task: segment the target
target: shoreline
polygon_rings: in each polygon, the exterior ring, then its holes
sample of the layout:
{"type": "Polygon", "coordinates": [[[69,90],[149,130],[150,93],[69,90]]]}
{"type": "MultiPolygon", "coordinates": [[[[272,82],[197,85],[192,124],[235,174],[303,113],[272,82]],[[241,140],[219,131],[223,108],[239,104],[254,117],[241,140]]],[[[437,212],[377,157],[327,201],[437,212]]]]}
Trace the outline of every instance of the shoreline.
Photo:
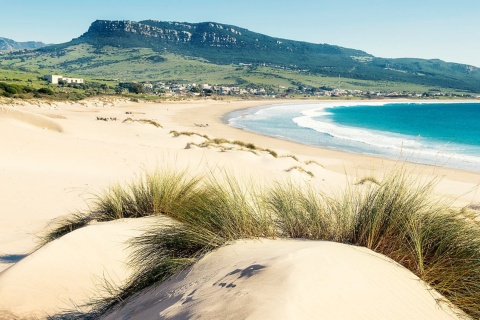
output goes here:
{"type": "MultiPolygon", "coordinates": [[[[475,101],[439,102],[417,102],[413,100],[401,100],[386,102],[367,102],[360,100],[353,102],[351,100],[342,102],[321,102],[315,103],[315,109],[306,109],[307,103],[300,101],[293,103],[278,103],[265,106],[248,108],[230,111],[223,115],[221,119],[224,124],[248,132],[260,135],[313,147],[334,151],[345,152],[351,154],[403,162],[418,165],[430,166],[480,174],[480,168],[475,164],[461,166],[461,161],[457,156],[470,158],[475,156],[464,154],[457,154],[444,150],[438,149],[410,147],[405,147],[404,142],[411,142],[419,138],[415,136],[410,136],[406,133],[398,133],[376,129],[366,129],[358,127],[351,127],[347,125],[341,125],[324,120],[318,120],[320,124],[326,122],[326,125],[331,125],[338,130],[344,127],[349,130],[373,130],[373,132],[366,132],[377,135],[385,133],[385,137],[393,140],[403,139],[401,148],[397,146],[399,150],[383,154],[375,151],[379,151],[383,148],[368,141],[363,142],[367,144],[371,147],[364,150],[356,150],[344,148],[340,145],[330,144],[324,141],[318,144],[311,141],[303,141],[298,138],[281,135],[276,135],[263,132],[260,125],[256,126],[244,127],[240,125],[229,125],[229,119],[239,120],[245,114],[250,116],[259,111],[265,110],[276,109],[281,110],[285,106],[289,113],[296,112],[294,121],[299,118],[311,117],[304,114],[303,111],[305,110],[318,112],[328,108],[365,106],[372,107],[381,107],[386,105],[403,104],[451,104],[455,103],[468,104],[479,104],[475,101]],[[428,153],[424,155],[424,151],[436,152],[436,158],[444,158],[440,161],[434,161],[428,158],[428,153]],[[293,111],[289,106],[298,107],[299,111],[293,111]],[[397,137],[394,135],[400,135],[405,137],[397,137]],[[405,156],[405,154],[410,154],[410,156],[405,156]]],[[[310,129],[317,133],[319,131],[308,125],[304,126],[297,123],[298,130],[303,130],[310,129]]],[[[268,117],[273,116],[274,112],[269,112],[268,117]]],[[[431,142],[423,140],[422,144],[431,142]]],[[[451,144],[448,142],[442,142],[442,144],[451,144]]],[[[320,131],[320,133],[331,133],[320,131]]]]}
{"type": "MultiPolygon", "coordinates": [[[[359,168],[367,169],[372,168],[379,164],[386,164],[393,168],[399,161],[381,156],[363,154],[342,150],[331,149],[327,147],[320,146],[316,146],[270,136],[234,127],[225,122],[224,116],[229,113],[257,107],[266,107],[272,105],[306,103],[317,104],[322,102],[298,100],[285,102],[280,102],[276,100],[270,100],[268,101],[237,101],[234,103],[229,103],[214,110],[204,109],[202,113],[196,115],[200,123],[213,123],[217,126],[221,126],[222,128],[214,131],[222,131],[227,134],[224,136],[214,136],[217,138],[228,138],[233,139],[236,135],[244,139],[248,139],[264,141],[268,143],[260,146],[268,148],[274,148],[290,150],[292,153],[307,156],[323,156],[329,158],[349,158],[345,163],[356,162],[360,164],[359,168]]],[[[466,170],[412,162],[406,161],[407,166],[413,168],[420,168],[420,171],[433,170],[437,170],[440,175],[452,178],[459,175],[471,176],[470,181],[480,183],[480,173],[466,170]]],[[[185,114],[182,109],[173,119],[184,128],[193,129],[203,134],[210,134],[214,133],[210,125],[206,128],[191,126],[189,123],[193,120],[185,114]]],[[[332,169],[340,173],[345,173],[346,168],[342,168],[333,166],[332,169]]],[[[406,102],[410,101],[415,102],[415,100],[402,99],[388,102],[406,102]]],[[[353,102],[353,100],[345,100],[345,102],[353,102]]],[[[365,102],[365,100],[358,100],[358,102],[365,102]]],[[[336,103],[341,103],[341,101],[336,101],[336,103]]]]}

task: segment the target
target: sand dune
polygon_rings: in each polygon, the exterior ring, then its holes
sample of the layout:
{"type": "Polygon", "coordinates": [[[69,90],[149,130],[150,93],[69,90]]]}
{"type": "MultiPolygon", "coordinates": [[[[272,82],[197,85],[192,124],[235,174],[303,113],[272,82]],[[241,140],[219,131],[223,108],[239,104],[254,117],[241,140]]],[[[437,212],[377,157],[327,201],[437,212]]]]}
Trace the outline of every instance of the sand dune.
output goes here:
{"type": "Polygon", "coordinates": [[[443,309],[434,299],[440,297],[433,292],[428,291],[418,278],[392,261],[367,249],[329,242],[285,240],[251,240],[224,247],[208,255],[182,275],[136,297],[123,308],[108,315],[105,319],[274,319],[456,319],[455,315],[445,305],[443,309]]]}
{"type": "Polygon", "coordinates": [[[28,112],[5,106],[0,106],[0,118],[4,118],[11,119],[30,125],[40,128],[46,129],[59,132],[63,132],[62,126],[58,123],[44,116],[28,112]]]}
{"type": "MultiPolygon", "coordinates": [[[[360,177],[373,174],[379,176],[396,165],[393,161],[317,148],[257,135],[226,126],[219,120],[219,116],[231,110],[272,103],[268,101],[242,101],[238,102],[204,101],[158,104],[98,101],[75,104],[4,106],[0,109],[0,134],[7,139],[0,139],[0,309],[23,316],[45,317],[49,313],[86,301],[91,295],[103,273],[122,283],[130,271],[125,266],[128,254],[124,244],[149,220],[123,221],[94,225],[74,232],[30,254],[38,243],[37,235],[56,219],[69,213],[87,209],[93,195],[115,183],[123,183],[137,177],[142,171],[164,166],[186,168],[198,173],[216,170],[225,170],[260,181],[293,179],[313,184],[326,192],[336,193],[343,188],[352,186],[360,177]],[[192,142],[200,144],[205,140],[197,136],[172,137],[171,130],[197,132],[208,137],[247,141],[274,150],[280,155],[297,155],[299,162],[290,157],[274,157],[267,152],[252,153],[236,147],[230,150],[214,147],[185,146],[192,142]],[[155,120],[162,128],[141,122],[122,122],[128,118],[155,120]],[[314,173],[313,177],[296,170],[287,170],[295,166],[301,166],[314,173]],[[117,119],[109,121],[98,121],[97,117],[117,119]],[[314,160],[319,164],[305,164],[306,160],[314,160]]],[[[325,319],[386,319],[398,314],[397,319],[446,319],[449,313],[435,304],[435,296],[410,273],[387,259],[364,249],[320,242],[270,241],[240,243],[223,248],[205,258],[186,275],[161,286],[155,292],[141,296],[118,313],[126,316],[131,313],[133,319],[163,316],[179,319],[190,313],[236,319],[289,318],[294,313],[301,318],[315,318],[320,307],[325,319]],[[165,294],[172,299],[157,303],[165,294]],[[251,277],[241,276],[242,272],[251,273],[251,277]],[[141,305],[144,313],[134,311],[141,305]]],[[[427,177],[438,176],[443,177],[436,190],[437,194],[450,199],[460,206],[480,202],[480,174],[441,168],[411,165],[408,169],[427,177]]]]}
{"type": "Polygon", "coordinates": [[[143,226],[149,223],[149,218],[142,219],[127,219],[95,224],[89,226],[68,234],[61,239],[49,243],[40,249],[21,260],[1,274],[0,281],[0,310],[9,310],[20,316],[30,316],[43,317],[61,312],[73,308],[73,303],[80,305],[87,303],[93,297],[101,297],[108,293],[104,289],[107,280],[111,285],[122,284],[132,272],[127,263],[129,253],[127,240],[134,236],[139,235],[143,226]]]}

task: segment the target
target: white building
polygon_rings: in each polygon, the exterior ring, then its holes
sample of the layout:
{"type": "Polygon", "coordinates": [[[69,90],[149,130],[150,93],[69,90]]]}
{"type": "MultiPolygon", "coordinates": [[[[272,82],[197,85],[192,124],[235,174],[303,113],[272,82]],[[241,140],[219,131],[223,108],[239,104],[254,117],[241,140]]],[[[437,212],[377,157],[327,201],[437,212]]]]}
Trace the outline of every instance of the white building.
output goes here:
{"type": "Polygon", "coordinates": [[[63,78],[63,77],[60,79],[58,80],[61,80],[67,83],[84,83],[84,80],[81,78],[63,78]]]}
{"type": "Polygon", "coordinates": [[[62,77],[61,75],[46,75],[45,74],[44,79],[53,84],[58,84],[59,80],[63,78],[62,77]]]}
{"type": "Polygon", "coordinates": [[[81,78],[68,78],[64,77],[61,75],[46,75],[45,74],[44,79],[53,84],[58,84],[60,80],[66,83],[84,83],[84,80],[81,78]]]}

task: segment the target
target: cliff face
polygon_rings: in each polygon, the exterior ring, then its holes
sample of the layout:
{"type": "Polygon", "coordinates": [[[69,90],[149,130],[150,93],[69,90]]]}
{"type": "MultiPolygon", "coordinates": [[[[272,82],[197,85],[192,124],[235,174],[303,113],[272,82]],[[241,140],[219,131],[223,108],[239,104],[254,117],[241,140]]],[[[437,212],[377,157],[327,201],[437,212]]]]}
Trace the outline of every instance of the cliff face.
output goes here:
{"type": "Polygon", "coordinates": [[[46,44],[42,42],[29,41],[27,42],[17,42],[11,39],[5,38],[0,37],[0,50],[11,50],[28,49],[32,49],[41,48],[45,46],[46,46],[46,44]]]}
{"type": "Polygon", "coordinates": [[[360,56],[372,56],[362,51],[338,47],[326,44],[316,44],[275,38],[271,37],[233,26],[210,22],[195,23],[166,22],[149,20],[137,22],[129,21],[112,21],[96,20],[90,27],[88,31],[79,38],[92,43],[114,42],[118,45],[128,45],[127,40],[142,40],[152,46],[173,45],[180,45],[184,44],[197,47],[208,47],[270,51],[268,50],[303,53],[308,52],[326,54],[340,54],[360,56]],[[122,44],[121,38],[126,41],[122,44]]]}

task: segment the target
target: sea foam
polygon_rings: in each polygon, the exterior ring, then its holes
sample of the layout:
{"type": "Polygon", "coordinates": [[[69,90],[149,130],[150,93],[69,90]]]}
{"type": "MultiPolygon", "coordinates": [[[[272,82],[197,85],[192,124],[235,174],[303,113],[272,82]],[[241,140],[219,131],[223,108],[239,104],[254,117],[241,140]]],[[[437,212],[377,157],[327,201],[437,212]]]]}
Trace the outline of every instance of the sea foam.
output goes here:
{"type": "Polygon", "coordinates": [[[444,166],[480,172],[480,146],[447,142],[424,137],[373,129],[342,125],[332,120],[332,108],[361,106],[384,107],[392,102],[361,103],[355,102],[335,103],[276,105],[267,107],[242,110],[241,114],[235,112],[227,116],[228,124],[246,130],[306,144],[370,155],[385,157],[397,160],[444,166]]]}

